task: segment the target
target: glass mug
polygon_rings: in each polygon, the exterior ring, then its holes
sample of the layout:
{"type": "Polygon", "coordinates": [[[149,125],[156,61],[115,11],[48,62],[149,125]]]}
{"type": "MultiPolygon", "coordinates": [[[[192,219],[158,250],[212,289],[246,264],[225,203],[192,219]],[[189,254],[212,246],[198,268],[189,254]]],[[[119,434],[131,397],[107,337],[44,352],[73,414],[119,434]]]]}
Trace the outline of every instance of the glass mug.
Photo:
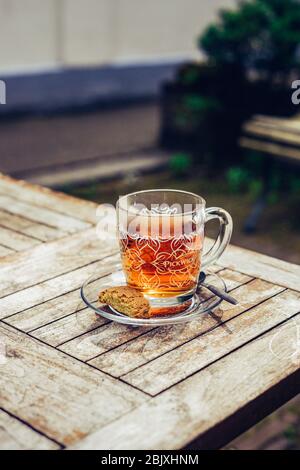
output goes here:
{"type": "Polygon", "coordinates": [[[230,214],[221,208],[214,207],[206,209],[204,199],[196,194],[178,190],[162,189],[136,192],[120,197],[117,203],[118,233],[122,264],[128,285],[143,292],[153,306],[160,307],[178,305],[192,298],[196,291],[200,270],[216,261],[221,255],[229,243],[232,231],[232,220],[230,214]],[[206,254],[202,254],[204,238],[204,227],[206,222],[213,219],[219,219],[220,227],[218,237],[211,249],[206,254]]]}

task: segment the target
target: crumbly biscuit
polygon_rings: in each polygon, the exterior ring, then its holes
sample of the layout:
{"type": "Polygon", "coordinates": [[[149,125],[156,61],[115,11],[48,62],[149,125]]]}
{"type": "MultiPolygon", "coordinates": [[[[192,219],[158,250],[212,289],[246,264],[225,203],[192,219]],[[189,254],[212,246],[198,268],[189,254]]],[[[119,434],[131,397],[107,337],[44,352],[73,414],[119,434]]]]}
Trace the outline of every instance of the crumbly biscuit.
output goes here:
{"type": "Polygon", "coordinates": [[[129,317],[142,318],[149,318],[150,305],[147,299],[145,299],[142,293],[135,289],[127,286],[121,286],[117,287],[112,287],[100,292],[99,297],[100,302],[105,303],[116,309],[116,310],[129,316],[129,317]]]}

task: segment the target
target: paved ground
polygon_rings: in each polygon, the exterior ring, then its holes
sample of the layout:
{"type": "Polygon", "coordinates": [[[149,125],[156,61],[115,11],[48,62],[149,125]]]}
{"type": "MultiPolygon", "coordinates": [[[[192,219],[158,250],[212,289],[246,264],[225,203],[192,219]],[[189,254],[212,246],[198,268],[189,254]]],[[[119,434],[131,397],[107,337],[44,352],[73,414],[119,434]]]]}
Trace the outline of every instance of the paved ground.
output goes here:
{"type": "Polygon", "coordinates": [[[80,114],[53,116],[43,116],[25,117],[13,120],[0,119],[0,171],[29,179],[33,177],[55,174],[60,170],[72,171],[74,166],[80,164],[88,167],[97,163],[108,163],[118,154],[127,155],[138,150],[152,148],[156,145],[159,128],[159,109],[157,103],[145,103],[111,109],[106,109],[80,114]]]}

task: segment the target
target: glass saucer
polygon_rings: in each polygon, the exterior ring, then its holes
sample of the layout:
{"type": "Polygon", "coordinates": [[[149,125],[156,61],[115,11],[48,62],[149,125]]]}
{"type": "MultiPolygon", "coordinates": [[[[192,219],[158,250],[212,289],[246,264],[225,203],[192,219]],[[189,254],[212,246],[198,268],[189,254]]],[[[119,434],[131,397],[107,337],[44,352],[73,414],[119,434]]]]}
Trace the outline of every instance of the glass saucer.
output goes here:
{"type": "MultiPolygon", "coordinates": [[[[186,322],[193,320],[203,313],[210,311],[218,306],[223,301],[219,297],[211,293],[208,289],[201,285],[198,288],[192,299],[184,303],[179,312],[179,307],[172,307],[172,313],[170,313],[170,308],[168,308],[168,313],[164,315],[161,313],[157,316],[145,319],[143,318],[131,318],[117,311],[111,307],[100,303],[98,299],[98,295],[100,291],[110,287],[126,285],[125,277],[122,271],[118,271],[104,277],[99,277],[95,274],[86,280],[81,288],[81,296],[85,304],[92,309],[98,314],[112,321],[132,326],[152,326],[169,325],[186,322]]],[[[206,272],[206,282],[213,285],[219,289],[227,292],[226,286],[224,280],[217,275],[206,272]]]]}

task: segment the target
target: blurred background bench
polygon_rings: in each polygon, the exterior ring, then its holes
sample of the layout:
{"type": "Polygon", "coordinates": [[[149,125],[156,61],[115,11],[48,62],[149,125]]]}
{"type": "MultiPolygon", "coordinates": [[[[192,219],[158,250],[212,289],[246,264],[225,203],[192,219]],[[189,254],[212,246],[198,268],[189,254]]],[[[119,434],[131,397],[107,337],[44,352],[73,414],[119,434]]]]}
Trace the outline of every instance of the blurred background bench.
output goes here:
{"type": "Polygon", "coordinates": [[[246,232],[252,232],[256,230],[258,221],[264,210],[271,187],[272,166],[275,159],[281,162],[283,172],[286,165],[300,165],[300,114],[297,114],[290,118],[285,118],[257,115],[245,123],[243,127],[243,135],[239,141],[240,146],[245,149],[257,151],[263,154],[262,177],[263,184],[261,193],[258,198],[245,222],[244,228],[246,232]]]}

